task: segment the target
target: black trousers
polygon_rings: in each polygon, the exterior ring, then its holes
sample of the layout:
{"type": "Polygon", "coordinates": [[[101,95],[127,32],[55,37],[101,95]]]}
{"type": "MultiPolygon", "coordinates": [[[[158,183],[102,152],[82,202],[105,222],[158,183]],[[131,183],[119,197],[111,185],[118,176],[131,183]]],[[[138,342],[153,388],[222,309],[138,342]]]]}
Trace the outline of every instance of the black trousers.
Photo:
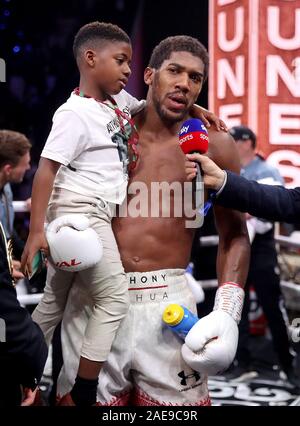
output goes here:
{"type": "Polygon", "coordinates": [[[248,316],[250,303],[249,300],[249,287],[252,285],[256,291],[257,297],[267,320],[272,337],[274,349],[277,354],[281,367],[285,371],[291,367],[293,358],[290,352],[290,346],[287,328],[282,309],[285,310],[280,285],[280,276],[274,272],[276,264],[258,267],[257,263],[253,268],[250,269],[245,289],[245,300],[241,320],[239,326],[239,340],[236,358],[240,364],[246,366],[250,364],[249,337],[249,323],[248,316]]]}

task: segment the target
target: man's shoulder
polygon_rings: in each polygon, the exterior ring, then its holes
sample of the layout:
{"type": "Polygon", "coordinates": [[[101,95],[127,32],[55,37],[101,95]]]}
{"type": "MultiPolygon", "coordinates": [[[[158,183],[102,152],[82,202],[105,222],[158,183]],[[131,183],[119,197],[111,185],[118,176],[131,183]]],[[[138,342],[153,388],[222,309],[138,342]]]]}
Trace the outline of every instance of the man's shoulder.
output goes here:
{"type": "Polygon", "coordinates": [[[235,144],[233,139],[229,132],[219,131],[214,127],[214,126],[206,130],[208,130],[209,142],[209,144],[215,146],[219,148],[221,147],[223,148],[230,147],[235,144]]]}
{"type": "Polygon", "coordinates": [[[11,198],[12,198],[13,195],[10,183],[6,183],[3,188],[3,191],[6,197],[11,198]]]}
{"type": "Polygon", "coordinates": [[[220,167],[224,169],[231,170],[238,173],[240,169],[239,164],[238,151],[237,153],[236,145],[232,137],[228,132],[218,131],[213,128],[212,129],[208,129],[209,141],[208,156],[220,167]]]}
{"type": "Polygon", "coordinates": [[[260,160],[257,164],[257,171],[259,175],[258,179],[269,178],[273,178],[276,182],[280,183],[284,182],[277,168],[271,164],[264,160],[260,160]]]}

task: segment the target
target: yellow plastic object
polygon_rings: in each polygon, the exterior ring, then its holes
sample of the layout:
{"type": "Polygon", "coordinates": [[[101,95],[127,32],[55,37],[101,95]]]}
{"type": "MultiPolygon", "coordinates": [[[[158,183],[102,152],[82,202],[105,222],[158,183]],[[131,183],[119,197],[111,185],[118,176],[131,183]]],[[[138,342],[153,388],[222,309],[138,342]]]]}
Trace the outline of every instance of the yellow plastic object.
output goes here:
{"type": "Polygon", "coordinates": [[[163,313],[163,320],[167,325],[171,326],[175,326],[179,324],[182,320],[184,315],[184,311],[183,307],[178,304],[169,304],[165,309],[163,313]]]}

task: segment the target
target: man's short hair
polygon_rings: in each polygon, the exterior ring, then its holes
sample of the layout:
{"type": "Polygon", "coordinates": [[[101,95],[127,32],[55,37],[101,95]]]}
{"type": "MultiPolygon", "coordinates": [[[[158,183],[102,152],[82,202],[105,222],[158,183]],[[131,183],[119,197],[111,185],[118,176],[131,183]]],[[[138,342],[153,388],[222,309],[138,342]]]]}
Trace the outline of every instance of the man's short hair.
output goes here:
{"type": "Polygon", "coordinates": [[[229,132],[235,141],[245,141],[250,139],[251,140],[252,148],[256,148],[256,136],[253,131],[249,128],[243,125],[238,125],[240,126],[235,126],[230,129],[229,132]]]}
{"type": "Polygon", "coordinates": [[[123,42],[131,44],[129,36],[121,28],[116,25],[109,23],[96,21],[87,24],[81,27],[77,33],[74,39],[73,48],[73,53],[76,60],[83,47],[88,47],[95,48],[99,43],[107,41],[112,42],[123,42]]]}
{"type": "Polygon", "coordinates": [[[178,52],[183,51],[188,52],[202,60],[204,64],[204,82],[207,77],[208,73],[209,58],[207,50],[201,42],[195,38],[189,36],[183,35],[174,36],[168,37],[160,42],[154,49],[150,58],[149,67],[159,69],[164,61],[170,58],[172,52],[178,52]]]}
{"type": "Polygon", "coordinates": [[[7,164],[11,164],[14,168],[18,163],[21,157],[28,153],[31,147],[31,144],[28,139],[24,134],[15,131],[7,130],[0,130],[0,168],[7,164]]]}

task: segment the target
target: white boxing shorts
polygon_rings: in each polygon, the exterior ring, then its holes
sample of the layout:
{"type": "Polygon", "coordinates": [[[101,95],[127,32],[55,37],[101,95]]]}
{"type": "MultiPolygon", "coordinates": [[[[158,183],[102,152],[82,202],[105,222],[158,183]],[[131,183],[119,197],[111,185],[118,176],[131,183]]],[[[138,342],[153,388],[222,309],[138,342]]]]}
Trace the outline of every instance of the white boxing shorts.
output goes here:
{"type": "MultiPolygon", "coordinates": [[[[207,376],[203,376],[189,368],[182,358],[181,353],[182,340],[162,322],[162,314],[166,306],[171,303],[179,303],[196,314],[196,307],[195,300],[187,284],[183,269],[169,269],[150,272],[126,273],[127,277],[130,299],[130,308],[118,330],[109,355],[100,372],[97,399],[102,405],[121,406],[133,405],[152,406],[177,405],[210,405],[207,384],[207,376]]],[[[68,304],[65,311],[62,329],[62,341],[64,364],[58,386],[59,395],[63,395],[71,390],[76,376],[84,332],[91,310],[87,306],[89,302],[82,286],[75,282],[69,294],[68,304]]]]}

